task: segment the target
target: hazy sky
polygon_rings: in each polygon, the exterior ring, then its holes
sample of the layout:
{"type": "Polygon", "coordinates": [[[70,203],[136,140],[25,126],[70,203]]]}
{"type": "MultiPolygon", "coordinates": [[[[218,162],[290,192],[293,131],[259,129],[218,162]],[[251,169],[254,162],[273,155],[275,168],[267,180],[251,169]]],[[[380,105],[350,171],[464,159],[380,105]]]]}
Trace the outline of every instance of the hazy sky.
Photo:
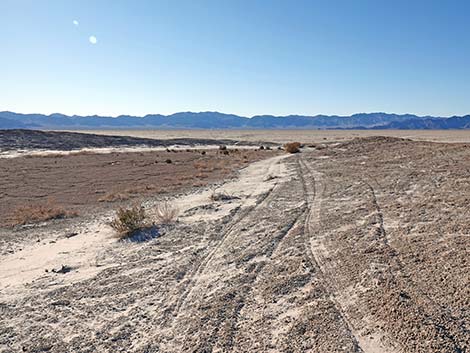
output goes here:
{"type": "Polygon", "coordinates": [[[172,113],[180,111],[218,111],[249,116],[257,114],[346,114],[377,111],[440,115],[469,114],[470,108],[470,1],[356,0],[299,1],[249,0],[132,1],[0,0],[0,109],[21,112],[116,115],[123,114],[172,113]]]}

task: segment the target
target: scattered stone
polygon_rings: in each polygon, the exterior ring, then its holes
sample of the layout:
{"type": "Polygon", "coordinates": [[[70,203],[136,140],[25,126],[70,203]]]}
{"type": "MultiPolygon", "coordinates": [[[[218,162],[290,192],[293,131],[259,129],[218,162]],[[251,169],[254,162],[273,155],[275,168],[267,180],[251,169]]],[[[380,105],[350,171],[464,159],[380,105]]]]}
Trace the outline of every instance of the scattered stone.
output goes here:
{"type": "Polygon", "coordinates": [[[58,300],[56,301],[51,303],[52,306],[68,306],[70,305],[70,301],[68,300],[58,300]]]}
{"type": "Polygon", "coordinates": [[[72,271],[72,267],[66,265],[62,265],[60,269],[52,269],[52,272],[57,273],[64,274],[69,272],[72,271]]]}
{"type": "Polygon", "coordinates": [[[70,238],[78,235],[78,233],[76,232],[71,232],[73,233],[69,233],[65,235],[65,238],[70,238]]]}

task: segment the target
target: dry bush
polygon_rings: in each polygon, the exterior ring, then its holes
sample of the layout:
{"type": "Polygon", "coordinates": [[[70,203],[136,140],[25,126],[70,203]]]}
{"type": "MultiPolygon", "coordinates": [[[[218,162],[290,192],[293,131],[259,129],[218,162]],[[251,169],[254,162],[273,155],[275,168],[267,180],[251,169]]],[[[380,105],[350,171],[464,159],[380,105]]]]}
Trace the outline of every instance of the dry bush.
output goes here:
{"type": "Polygon", "coordinates": [[[121,193],[117,192],[117,193],[112,192],[114,193],[108,193],[104,195],[97,200],[100,202],[110,202],[123,201],[127,200],[132,196],[127,193],[128,192],[121,193]]]}
{"type": "Polygon", "coordinates": [[[130,208],[124,208],[120,207],[116,212],[116,216],[114,220],[110,222],[110,226],[116,230],[118,234],[121,239],[128,237],[135,231],[150,226],[146,213],[144,209],[141,205],[135,205],[130,208]]]}
{"type": "Polygon", "coordinates": [[[199,170],[204,169],[207,167],[207,162],[203,161],[197,161],[193,163],[194,168],[199,170]]]}
{"type": "Polygon", "coordinates": [[[289,153],[297,153],[300,151],[301,143],[297,142],[292,142],[290,143],[286,143],[284,146],[284,150],[289,153]]]}
{"type": "Polygon", "coordinates": [[[61,207],[57,205],[52,201],[47,201],[46,203],[33,205],[21,206],[17,207],[13,212],[12,221],[12,225],[22,225],[30,223],[34,223],[46,221],[54,219],[60,219],[76,215],[75,212],[68,211],[61,207]]]}
{"type": "Polygon", "coordinates": [[[269,174],[262,180],[266,181],[270,181],[278,178],[278,176],[274,176],[270,174],[269,174]]]}
{"type": "Polygon", "coordinates": [[[210,200],[215,202],[220,201],[227,201],[235,199],[238,199],[238,197],[222,192],[215,192],[215,191],[209,196],[210,200]]]}
{"type": "Polygon", "coordinates": [[[155,210],[155,217],[158,223],[161,224],[170,224],[176,222],[179,212],[179,210],[171,205],[170,203],[166,202],[165,202],[158,205],[155,210]]]}

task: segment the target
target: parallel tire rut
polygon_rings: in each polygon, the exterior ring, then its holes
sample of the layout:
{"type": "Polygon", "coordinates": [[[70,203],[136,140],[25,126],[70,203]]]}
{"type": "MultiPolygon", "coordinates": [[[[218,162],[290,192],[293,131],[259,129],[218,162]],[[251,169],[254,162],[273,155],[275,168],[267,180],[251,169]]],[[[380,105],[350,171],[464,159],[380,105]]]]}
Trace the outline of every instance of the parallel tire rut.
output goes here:
{"type": "MultiPolygon", "coordinates": [[[[306,251],[313,267],[317,268],[322,277],[325,284],[325,289],[328,293],[331,301],[334,305],[348,329],[350,336],[354,343],[354,351],[357,352],[365,352],[364,351],[359,344],[359,341],[354,332],[353,327],[347,315],[341,305],[336,299],[333,291],[332,290],[333,287],[332,280],[328,278],[318,258],[312,249],[311,244],[311,238],[314,234],[311,234],[311,218],[313,212],[318,212],[321,210],[314,210],[313,207],[317,207],[320,205],[313,205],[315,199],[319,197],[317,187],[317,182],[310,169],[300,156],[298,160],[299,173],[304,191],[306,201],[308,205],[308,212],[304,228],[304,239],[306,251]],[[305,179],[305,173],[312,181],[313,186],[309,186],[305,179]]],[[[318,220],[314,220],[316,223],[318,220]]]]}

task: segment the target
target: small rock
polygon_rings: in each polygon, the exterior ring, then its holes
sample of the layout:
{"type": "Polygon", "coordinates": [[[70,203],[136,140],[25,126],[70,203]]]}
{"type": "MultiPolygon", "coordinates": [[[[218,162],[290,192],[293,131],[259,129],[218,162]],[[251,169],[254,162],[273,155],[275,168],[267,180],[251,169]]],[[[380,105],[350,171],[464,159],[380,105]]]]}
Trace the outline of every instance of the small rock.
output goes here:
{"type": "Polygon", "coordinates": [[[52,272],[57,273],[65,274],[66,273],[70,272],[72,269],[72,267],[66,265],[62,265],[62,267],[60,269],[56,270],[57,269],[52,269],[52,272]]]}
{"type": "Polygon", "coordinates": [[[70,301],[68,300],[57,300],[59,301],[52,302],[51,305],[56,306],[68,306],[70,305],[70,301]]]}
{"type": "Polygon", "coordinates": [[[65,238],[70,238],[75,236],[79,234],[76,232],[71,232],[73,233],[69,233],[65,235],[65,238]]]}

